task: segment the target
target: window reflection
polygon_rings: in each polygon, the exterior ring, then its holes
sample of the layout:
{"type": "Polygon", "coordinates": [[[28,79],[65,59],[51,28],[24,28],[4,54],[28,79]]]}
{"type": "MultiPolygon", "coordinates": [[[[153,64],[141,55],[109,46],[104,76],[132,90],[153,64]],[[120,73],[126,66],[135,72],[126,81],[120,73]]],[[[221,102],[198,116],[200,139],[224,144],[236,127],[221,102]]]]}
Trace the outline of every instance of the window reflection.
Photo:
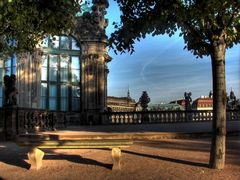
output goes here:
{"type": "Polygon", "coordinates": [[[41,80],[47,81],[47,68],[43,67],[42,66],[41,73],[41,80]]]}
{"type": "Polygon", "coordinates": [[[72,50],[80,50],[80,49],[77,44],[77,41],[74,39],[72,39],[72,50]]]}
{"type": "Polygon", "coordinates": [[[69,56],[67,54],[63,54],[59,57],[62,58],[60,60],[60,64],[61,68],[68,68],[69,60],[69,56]]]}
{"type": "Polygon", "coordinates": [[[56,97],[57,95],[57,86],[55,85],[49,85],[49,96],[52,97],[56,97]]]}
{"type": "Polygon", "coordinates": [[[73,56],[72,59],[71,65],[72,69],[80,69],[79,57],[75,56],[73,56]]]}
{"type": "Polygon", "coordinates": [[[57,99],[55,98],[50,97],[49,100],[49,109],[52,110],[56,110],[57,108],[57,99]]]}
{"type": "Polygon", "coordinates": [[[61,36],[61,40],[60,49],[70,49],[70,38],[66,36],[61,36]]]}
{"type": "Polygon", "coordinates": [[[80,71],[78,70],[72,70],[72,82],[76,82],[74,83],[79,82],[80,82],[80,71]]]}
{"type": "Polygon", "coordinates": [[[72,37],[62,36],[55,36],[53,37],[48,37],[48,42],[44,45],[49,44],[48,48],[43,48],[44,54],[42,57],[42,73],[41,77],[42,81],[41,96],[41,108],[46,108],[52,110],[64,110],[62,111],[73,110],[75,111],[80,110],[80,61],[79,56],[80,52],[76,42],[72,37]]]}

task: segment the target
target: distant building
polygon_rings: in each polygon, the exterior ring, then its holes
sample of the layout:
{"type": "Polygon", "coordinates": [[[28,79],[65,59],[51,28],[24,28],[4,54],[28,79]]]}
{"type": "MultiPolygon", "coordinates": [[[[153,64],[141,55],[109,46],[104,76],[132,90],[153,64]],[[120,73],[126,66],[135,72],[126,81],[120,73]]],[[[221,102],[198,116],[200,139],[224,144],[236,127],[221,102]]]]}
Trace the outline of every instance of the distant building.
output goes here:
{"type": "Polygon", "coordinates": [[[192,109],[195,110],[213,110],[213,99],[207,96],[201,96],[201,97],[196,99],[196,100],[193,101],[192,105],[192,109]]]}
{"type": "Polygon", "coordinates": [[[107,106],[109,111],[116,112],[127,112],[134,111],[136,110],[136,106],[137,104],[134,99],[130,99],[127,97],[116,97],[111,96],[107,97],[107,106]]]}
{"type": "Polygon", "coordinates": [[[151,111],[171,111],[184,110],[184,106],[182,106],[177,103],[169,103],[165,104],[161,104],[151,105],[150,108],[151,111]]]}
{"type": "Polygon", "coordinates": [[[115,112],[126,112],[139,111],[139,105],[135,100],[130,97],[130,94],[128,90],[127,97],[120,97],[108,96],[107,99],[107,105],[108,111],[115,112]]]}
{"type": "Polygon", "coordinates": [[[175,100],[170,102],[169,104],[176,104],[181,105],[179,106],[183,109],[181,110],[185,110],[186,102],[186,100],[184,99],[178,99],[180,100],[175,100]]]}

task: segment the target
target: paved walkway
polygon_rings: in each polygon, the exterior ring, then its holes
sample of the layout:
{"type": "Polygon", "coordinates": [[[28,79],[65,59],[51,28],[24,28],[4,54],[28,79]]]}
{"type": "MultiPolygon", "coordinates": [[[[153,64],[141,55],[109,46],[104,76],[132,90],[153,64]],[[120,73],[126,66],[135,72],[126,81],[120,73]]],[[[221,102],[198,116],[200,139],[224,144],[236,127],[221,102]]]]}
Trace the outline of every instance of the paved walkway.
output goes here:
{"type": "Polygon", "coordinates": [[[67,149],[45,150],[45,154],[43,162],[43,167],[39,170],[29,170],[29,163],[27,159],[27,155],[28,149],[24,147],[19,147],[15,144],[11,142],[0,142],[0,179],[9,180],[34,180],[85,180],[128,180],[192,180],[240,180],[240,139],[238,135],[234,137],[228,137],[227,144],[226,166],[223,171],[209,169],[208,166],[210,147],[210,138],[196,139],[166,139],[146,141],[135,141],[131,147],[123,149],[122,154],[122,171],[111,171],[112,162],[109,150],[97,149],[67,149]]]}

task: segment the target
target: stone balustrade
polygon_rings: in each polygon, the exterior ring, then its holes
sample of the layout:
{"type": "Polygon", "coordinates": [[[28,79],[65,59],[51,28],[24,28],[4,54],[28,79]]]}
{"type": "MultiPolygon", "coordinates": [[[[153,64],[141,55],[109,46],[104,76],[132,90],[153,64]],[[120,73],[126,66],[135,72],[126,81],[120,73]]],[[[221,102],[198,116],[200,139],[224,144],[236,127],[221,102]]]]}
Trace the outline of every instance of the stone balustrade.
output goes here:
{"type": "MultiPolygon", "coordinates": [[[[175,123],[198,122],[211,121],[213,118],[213,112],[208,110],[199,110],[197,111],[159,111],[137,112],[110,112],[104,113],[107,117],[110,124],[137,124],[162,123],[175,123]]],[[[227,111],[227,120],[240,120],[240,111],[234,110],[231,110],[227,111]]]]}

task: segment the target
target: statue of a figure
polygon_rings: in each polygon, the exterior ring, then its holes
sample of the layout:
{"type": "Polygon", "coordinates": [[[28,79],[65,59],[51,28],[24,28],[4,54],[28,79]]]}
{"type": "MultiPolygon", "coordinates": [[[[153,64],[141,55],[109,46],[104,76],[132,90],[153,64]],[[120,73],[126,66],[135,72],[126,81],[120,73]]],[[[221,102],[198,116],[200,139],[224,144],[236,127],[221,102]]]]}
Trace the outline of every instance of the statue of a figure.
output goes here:
{"type": "Polygon", "coordinates": [[[17,100],[16,95],[18,92],[17,93],[16,82],[16,77],[13,73],[11,76],[7,75],[4,76],[4,80],[5,92],[5,105],[17,105],[17,100]]]}
{"type": "Polygon", "coordinates": [[[238,107],[237,103],[238,105],[237,99],[232,89],[229,96],[227,96],[227,108],[230,109],[237,109],[237,105],[238,107]]]}
{"type": "Polygon", "coordinates": [[[185,92],[184,94],[185,100],[185,110],[191,110],[191,106],[192,98],[191,97],[192,93],[190,91],[189,93],[185,92]]]}
{"type": "Polygon", "coordinates": [[[209,93],[209,98],[213,98],[213,92],[211,90],[209,93]]]}

